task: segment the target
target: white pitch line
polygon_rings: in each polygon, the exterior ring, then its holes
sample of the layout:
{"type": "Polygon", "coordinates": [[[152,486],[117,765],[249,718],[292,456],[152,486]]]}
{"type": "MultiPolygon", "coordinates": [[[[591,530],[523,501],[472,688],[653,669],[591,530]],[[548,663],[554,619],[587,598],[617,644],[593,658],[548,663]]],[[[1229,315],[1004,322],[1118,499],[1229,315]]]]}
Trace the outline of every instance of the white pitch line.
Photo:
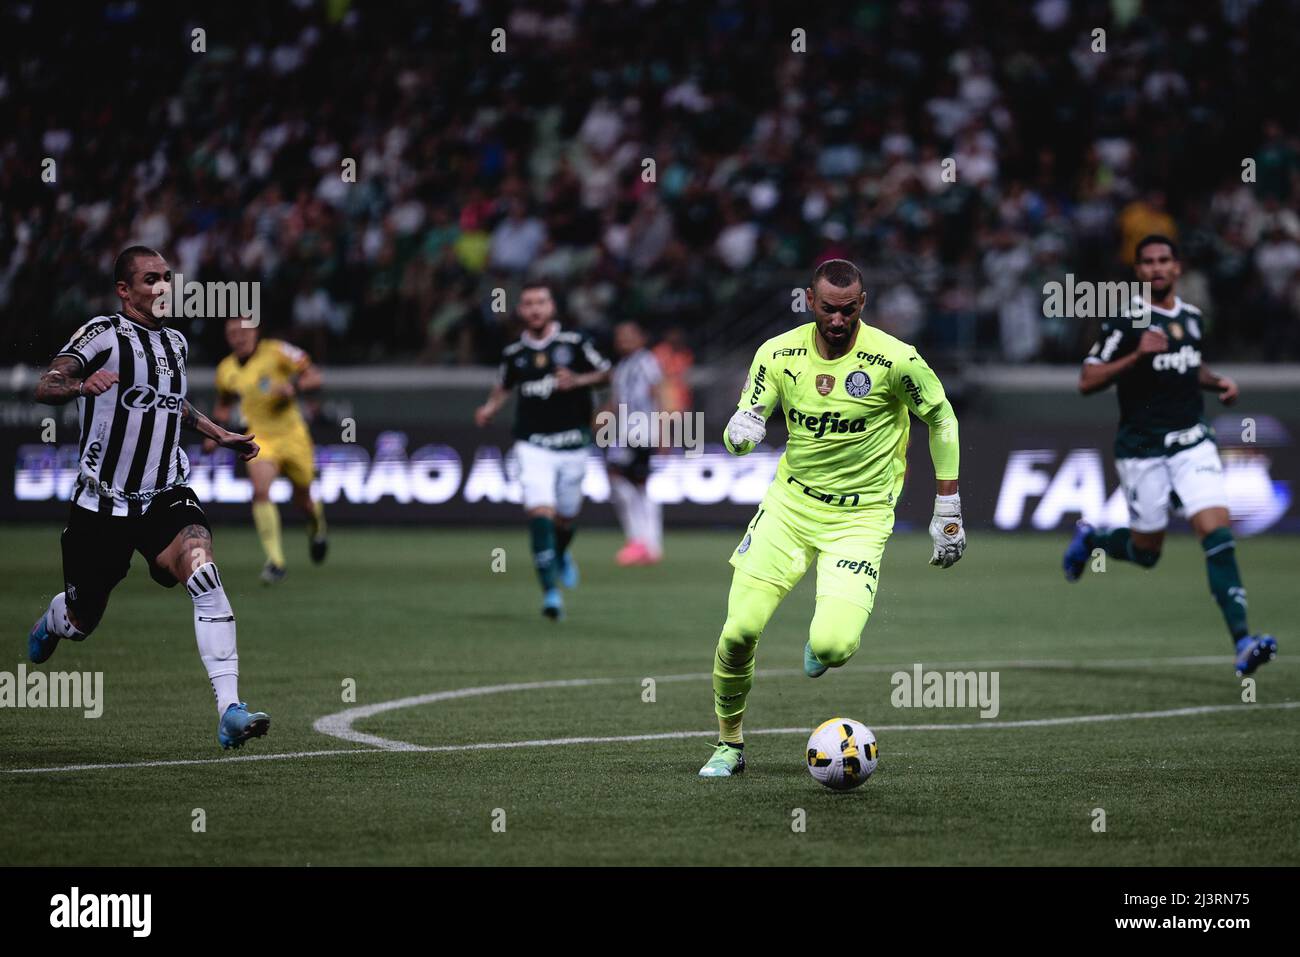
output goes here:
{"type": "Polygon", "coordinates": [[[0,773],[11,774],[29,774],[84,771],[93,770],[151,768],[231,763],[257,761],[264,761],[373,753],[386,753],[385,749],[370,748],[366,749],[329,749],[325,750],[260,754],[246,754],[218,758],[198,759],[151,760],[135,762],[129,762],[67,765],[12,769],[0,769],[0,773]]]}

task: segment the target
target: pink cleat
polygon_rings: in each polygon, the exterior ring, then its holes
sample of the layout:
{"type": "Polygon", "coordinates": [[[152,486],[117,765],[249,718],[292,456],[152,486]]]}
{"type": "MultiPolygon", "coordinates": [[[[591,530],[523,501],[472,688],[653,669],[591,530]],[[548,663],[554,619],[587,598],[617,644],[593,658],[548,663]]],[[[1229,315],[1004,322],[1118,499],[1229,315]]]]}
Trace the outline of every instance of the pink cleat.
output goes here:
{"type": "Polygon", "coordinates": [[[645,564],[649,553],[644,543],[634,540],[628,542],[615,556],[616,564],[626,567],[634,565],[645,564]]]}

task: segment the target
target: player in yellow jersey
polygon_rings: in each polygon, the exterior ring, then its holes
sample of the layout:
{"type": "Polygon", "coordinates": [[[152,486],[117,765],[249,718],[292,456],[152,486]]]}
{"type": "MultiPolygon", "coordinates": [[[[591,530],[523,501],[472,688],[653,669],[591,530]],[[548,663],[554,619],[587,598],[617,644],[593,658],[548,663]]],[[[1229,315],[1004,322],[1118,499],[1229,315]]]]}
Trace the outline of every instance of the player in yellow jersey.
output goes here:
{"type": "Polygon", "coordinates": [[[906,468],[911,413],[925,421],[938,486],[930,532],[935,546],[929,563],[945,569],[960,559],[966,545],[958,492],[958,423],[939,381],[914,348],[860,321],[865,299],[860,270],[843,259],[821,264],[806,295],[816,320],[766,341],[758,350],[723,442],[732,454],[747,455],[765,436],[766,422],[780,400],[790,437],[774,480],[730,561],[734,568],[727,613],[714,659],[713,686],[721,739],[699,776],[728,777],[744,770],[742,719],[754,675],[756,644],[774,610],[815,561],[817,566],[816,606],[804,651],[804,673],[813,678],[844,664],[857,649],[877,594],[885,545],[891,533],[906,468]]]}
{"type": "Polygon", "coordinates": [[[247,466],[253,489],[253,519],[267,559],[261,580],[272,585],[284,579],[285,566],[279,513],[269,494],[275,477],[282,474],[293,484],[292,500],[307,519],[311,558],[316,564],[324,560],[327,550],[326,524],[322,504],[312,499],[311,484],[315,475],[314,446],[296,400],[299,394],[314,392],[321,387],[322,375],[303,350],[280,340],[260,338],[258,327],[248,327],[237,317],[226,321],[225,336],[232,353],[217,366],[216,379],[217,401],[213,418],[224,423],[234,415],[236,402],[244,424],[257,435],[262,454],[247,466]]]}

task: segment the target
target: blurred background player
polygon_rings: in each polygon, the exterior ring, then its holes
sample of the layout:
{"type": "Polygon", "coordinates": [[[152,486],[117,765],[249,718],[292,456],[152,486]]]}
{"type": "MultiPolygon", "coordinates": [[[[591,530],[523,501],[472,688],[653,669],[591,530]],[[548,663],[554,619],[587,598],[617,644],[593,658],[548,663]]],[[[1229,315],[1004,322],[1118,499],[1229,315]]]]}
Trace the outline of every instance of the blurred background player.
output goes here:
{"type": "Polygon", "coordinates": [[[644,330],[634,320],[618,323],[614,331],[614,350],[620,358],[612,373],[609,409],[618,419],[629,423],[626,444],[611,444],[606,451],[612,501],[627,541],[615,558],[619,565],[655,564],[662,559],[662,508],[647,493],[654,433],[643,435],[630,427],[637,422],[651,423],[661,407],[660,396],[663,378],[658,360],[648,348],[644,330]]]}
{"type": "Polygon", "coordinates": [[[519,393],[512,433],[516,440],[512,450],[519,473],[524,507],[529,519],[531,546],[538,577],[544,594],[542,613],[555,621],[563,616],[563,601],[556,582],[573,589],[578,584],[578,569],[568,550],[575,531],[573,523],[581,507],[583,482],[592,441],[592,388],[609,382],[611,365],[584,333],[562,330],[550,286],[543,283],[527,283],[521,290],[517,314],[525,327],[518,341],[503,349],[499,378],[484,404],[475,411],[475,423],[485,428],[517,386],[519,393]]]}
{"type": "Polygon", "coordinates": [[[1121,417],[1115,443],[1116,466],[1129,508],[1130,526],[1103,532],[1082,520],[1062,560],[1067,581],[1078,581],[1094,549],[1103,549],[1111,558],[1149,568],[1158,563],[1173,497],[1177,498],[1203,548],[1210,590],[1219,606],[1234,645],[1236,674],[1246,676],[1277,655],[1277,642],[1271,634],[1250,635],[1247,623],[1247,599],[1237,564],[1223,471],[1213,430],[1205,420],[1202,391],[1214,391],[1226,406],[1238,400],[1238,387],[1232,379],[1214,373],[1201,362],[1201,311],[1174,293],[1182,269],[1175,242],[1161,234],[1145,236],[1136,246],[1135,271],[1139,282],[1150,283],[1152,300],[1149,304],[1149,324],[1135,322],[1138,314],[1104,323],[1100,337],[1084,361],[1079,380],[1079,390],[1086,396],[1116,384],[1121,417]]]}
{"type": "MultiPolygon", "coordinates": [[[[282,474],[293,484],[292,501],[306,519],[311,560],[318,564],[325,559],[328,547],[323,505],[312,497],[311,484],[315,474],[314,446],[297,401],[299,395],[319,391],[323,375],[304,351],[285,341],[261,337],[258,328],[237,317],[225,322],[225,338],[232,352],[219,363],[216,372],[217,401],[213,415],[219,423],[228,424],[237,409],[243,421],[259,438],[262,453],[246,466],[253,486],[253,519],[267,560],[261,578],[270,585],[282,581],[287,571],[282,543],[280,514],[269,496],[275,477],[282,474]]],[[[216,446],[210,439],[203,446],[210,453],[216,446]]]]}
{"type": "Polygon", "coordinates": [[[698,773],[702,777],[728,777],[744,771],[742,720],[754,675],[757,642],[777,607],[815,560],[817,567],[816,605],[803,655],[804,673],[812,679],[844,664],[855,653],[874,605],[882,561],[906,473],[911,412],[929,427],[929,449],[936,478],[936,496],[930,530],[934,547],[929,564],[948,569],[961,558],[966,546],[958,487],[959,452],[957,419],[938,378],[914,348],[861,320],[865,298],[861,272],[853,263],[836,259],[818,265],[806,294],[815,319],[764,342],[755,355],[736,410],[724,431],[724,444],[733,455],[748,455],[765,437],[767,419],[780,401],[790,437],[773,480],[730,561],[734,568],[725,620],[714,655],[713,686],[720,736],[713,755],[698,773]]]}

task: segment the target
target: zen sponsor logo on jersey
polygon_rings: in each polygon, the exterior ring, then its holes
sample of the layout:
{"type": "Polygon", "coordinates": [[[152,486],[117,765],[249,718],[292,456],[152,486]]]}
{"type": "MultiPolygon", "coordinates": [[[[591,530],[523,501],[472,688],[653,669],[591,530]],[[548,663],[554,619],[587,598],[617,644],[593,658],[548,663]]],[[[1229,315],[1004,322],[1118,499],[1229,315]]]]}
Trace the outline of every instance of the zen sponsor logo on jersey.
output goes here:
{"type": "Polygon", "coordinates": [[[791,406],[788,413],[792,433],[794,426],[798,426],[812,434],[812,438],[820,438],[828,433],[857,433],[866,432],[866,416],[853,419],[842,417],[839,411],[825,411],[818,416],[806,414],[791,406]]]}
{"type": "Polygon", "coordinates": [[[169,412],[179,412],[184,401],[183,395],[160,392],[149,384],[136,384],[122,393],[119,401],[123,408],[133,411],[144,411],[155,410],[169,412]]]}
{"type": "Polygon", "coordinates": [[[1197,369],[1201,364],[1202,360],[1200,351],[1192,345],[1184,345],[1176,351],[1162,353],[1155,355],[1152,361],[1152,368],[1156,371],[1175,371],[1181,374],[1186,372],[1190,369],[1197,369]]]}

